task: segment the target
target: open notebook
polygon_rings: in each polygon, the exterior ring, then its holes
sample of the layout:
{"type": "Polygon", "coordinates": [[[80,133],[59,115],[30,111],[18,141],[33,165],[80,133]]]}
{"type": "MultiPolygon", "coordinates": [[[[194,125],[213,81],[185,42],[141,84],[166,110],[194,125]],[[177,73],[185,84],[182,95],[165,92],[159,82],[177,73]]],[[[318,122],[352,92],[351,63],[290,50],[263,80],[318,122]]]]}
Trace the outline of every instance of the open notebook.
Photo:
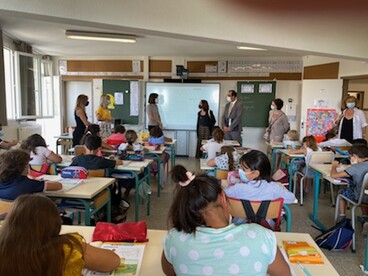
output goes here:
{"type": "Polygon", "coordinates": [[[110,242],[95,242],[90,244],[92,245],[106,249],[113,250],[121,259],[120,265],[114,272],[108,273],[104,273],[92,271],[85,269],[83,271],[83,276],[106,275],[115,275],[113,276],[120,275],[124,276],[131,275],[139,275],[142,263],[143,255],[145,247],[145,244],[139,243],[110,242]]]}
{"type": "Polygon", "coordinates": [[[63,187],[61,190],[55,191],[47,191],[47,193],[64,192],[68,191],[76,187],[84,182],[83,179],[70,179],[62,178],[54,181],[62,183],[63,187]]]}

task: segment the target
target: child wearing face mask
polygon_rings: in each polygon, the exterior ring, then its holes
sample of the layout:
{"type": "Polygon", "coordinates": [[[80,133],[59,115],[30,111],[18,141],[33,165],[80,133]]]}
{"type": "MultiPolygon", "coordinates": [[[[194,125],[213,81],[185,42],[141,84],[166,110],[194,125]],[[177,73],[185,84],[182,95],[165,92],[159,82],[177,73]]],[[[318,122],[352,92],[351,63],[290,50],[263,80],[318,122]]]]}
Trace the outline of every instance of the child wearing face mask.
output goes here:
{"type": "MultiPolygon", "coordinates": [[[[336,178],[345,177],[349,177],[352,179],[353,185],[351,185],[347,188],[343,189],[341,193],[345,196],[354,201],[358,201],[359,195],[363,182],[364,175],[368,172],[368,147],[364,145],[358,144],[352,147],[349,151],[350,154],[351,166],[342,171],[338,171],[339,162],[335,160],[332,164],[331,173],[331,177],[336,178]]],[[[339,205],[339,220],[345,219],[346,205],[346,201],[342,199],[339,205]]],[[[363,215],[368,215],[368,209],[363,205],[361,206],[363,215]]],[[[363,202],[368,204],[368,196],[364,194],[363,198],[363,202]]]]}
{"type": "Polygon", "coordinates": [[[295,202],[295,195],[280,184],[271,181],[271,165],[267,156],[263,153],[257,150],[253,150],[240,157],[238,175],[235,173],[228,177],[229,186],[225,190],[225,194],[230,197],[248,200],[273,200],[279,198],[283,198],[285,204],[289,204],[295,202]]]}

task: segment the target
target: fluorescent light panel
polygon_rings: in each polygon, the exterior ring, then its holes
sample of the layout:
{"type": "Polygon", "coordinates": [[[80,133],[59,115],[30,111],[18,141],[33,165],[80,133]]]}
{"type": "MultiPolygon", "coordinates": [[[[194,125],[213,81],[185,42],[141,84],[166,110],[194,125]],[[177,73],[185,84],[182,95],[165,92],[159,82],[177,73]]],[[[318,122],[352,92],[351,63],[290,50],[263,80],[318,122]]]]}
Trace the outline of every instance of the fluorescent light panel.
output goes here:
{"type": "Polygon", "coordinates": [[[113,33],[103,33],[95,32],[77,31],[67,30],[65,33],[66,36],[71,39],[87,40],[100,41],[118,42],[125,43],[135,43],[136,41],[136,36],[132,35],[121,34],[113,33]]]}
{"type": "Polygon", "coordinates": [[[242,50],[247,50],[262,51],[268,51],[265,49],[252,47],[242,46],[237,46],[237,49],[242,50]]]}

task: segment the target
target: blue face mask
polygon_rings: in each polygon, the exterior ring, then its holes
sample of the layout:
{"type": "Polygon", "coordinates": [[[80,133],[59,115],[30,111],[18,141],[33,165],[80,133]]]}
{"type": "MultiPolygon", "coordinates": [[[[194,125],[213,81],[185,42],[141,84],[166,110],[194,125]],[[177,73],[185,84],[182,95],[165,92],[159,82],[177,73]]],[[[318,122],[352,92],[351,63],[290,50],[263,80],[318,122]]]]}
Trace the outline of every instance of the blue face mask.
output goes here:
{"type": "Polygon", "coordinates": [[[240,178],[243,183],[247,183],[253,180],[254,179],[249,179],[247,176],[248,173],[251,173],[249,172],[245,172],[244,170],[240,169],[239,168],[238,173],[240,178]]]}
{"type": "Polygon", "coordinates": [[[355,103],[353,101],[352,103],[348,103],[346,104],[347,108],[351,109],[355,107],[355,103]]]}

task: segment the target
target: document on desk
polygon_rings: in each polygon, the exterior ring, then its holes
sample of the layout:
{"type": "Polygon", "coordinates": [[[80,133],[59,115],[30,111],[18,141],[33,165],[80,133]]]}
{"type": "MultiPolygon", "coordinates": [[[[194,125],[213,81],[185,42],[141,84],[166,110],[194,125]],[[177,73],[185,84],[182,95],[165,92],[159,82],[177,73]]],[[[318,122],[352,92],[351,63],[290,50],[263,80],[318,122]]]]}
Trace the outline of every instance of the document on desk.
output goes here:
{"type": "Polygon", "coordinates": [[[63,187],[61,190],[55,191],[48,191],[45,193],[62,192],[60,191],[64,192],[68,191],[78,186],[84,182],[84,180],[82,179],[60,179],[55,181],[62,183],[63,187]]]}
{"type": "Polygon", "coordinates": [[[101,248],[108,249],[114,251],[121,259],[120,265],[114,272],[108,273],[104,273],[87,270],[83,270],[83,275],[87,276],[104,275],[124,276],[131,275],[140,275],[140,271],[142,263],[145,244],[135,243],[111,242],[105,242],[101,244],[101,248]]]}

